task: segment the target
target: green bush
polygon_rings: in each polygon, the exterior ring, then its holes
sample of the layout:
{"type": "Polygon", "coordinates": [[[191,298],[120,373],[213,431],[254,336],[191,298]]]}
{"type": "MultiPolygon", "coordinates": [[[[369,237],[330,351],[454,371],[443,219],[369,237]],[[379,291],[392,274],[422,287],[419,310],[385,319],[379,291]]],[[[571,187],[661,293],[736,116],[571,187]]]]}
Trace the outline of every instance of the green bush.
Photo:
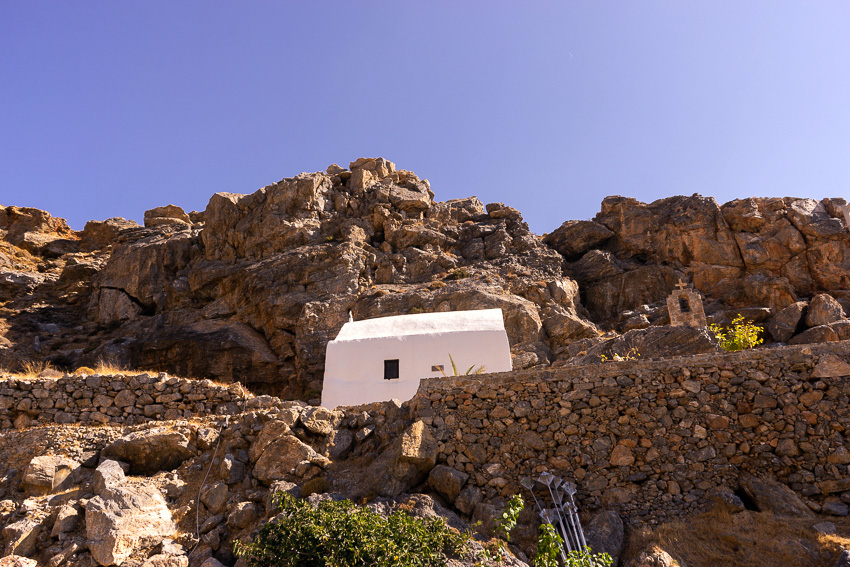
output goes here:
{"type": "Polygon", "coordinates": [[[613,560],[608,553],[593,553],[590,547],[587,547],[580,551],[572,551],[567,554],[567,560],[564,567],[609,567],[613,564],[613,560]]]}
{"type": "Polygon", "coordinates": [[[750,321],[746,321],[742,314],[732,320],[732,326],[725,329],[719,325],[713,324],[709,327],[719,342],[721,347],[728,351],[733,352],[752,348],[762,343],[764,339],[759,336],[763,331],[763,328],[756,325],[750,321]]]}
{"type": "Polygon", "coordinates": [[[540,525],[540,533],[537,546],[537,552],[532,562],[533,567],[558,567],[558,560],[564,540],[556,531],[552,525],[548,523],[544,523],[540,525]]]}
{"type": "Polygon", "coordinates": [[[416,519],[401,511],[396,511],[386,519],[364,507],[359,507],[347,500],[339,501],[325,500],[315,507],[286,493],[277,492],[272,501],[282,511],[277,517],[263,526],[250,544],[237,543],[236,552],[252,567],[354,567],[375,565],[401,567],[434,567],[446,565],[447,554],[462,554],[470,537],[452,529],[440,518],[416,519]]]}

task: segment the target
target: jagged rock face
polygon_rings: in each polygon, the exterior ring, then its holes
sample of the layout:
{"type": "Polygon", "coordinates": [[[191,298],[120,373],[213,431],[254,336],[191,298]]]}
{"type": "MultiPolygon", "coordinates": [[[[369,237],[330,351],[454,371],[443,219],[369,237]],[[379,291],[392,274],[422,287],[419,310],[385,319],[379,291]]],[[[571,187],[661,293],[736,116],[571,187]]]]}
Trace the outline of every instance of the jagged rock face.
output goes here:
{"type": "MultiPolygon", "coordinates": [[[[188,213],[172,204],[145,212],[145,227],[119,218],[91,222],[76,234],[64,222],[36,209],[0,207],[0,299],[7,311],[0,318],[0,366],[15,368],[22,360],[49,360],[59,367],[95,366],[98,361],[192,376],[244,381],[255,392],[315,400],[321,390],[325,348],[351,314],[357,319],[421,312],[501,307],[517,368],[567,359],[575,342],[598,336],[597,325],[624,331],[669,323],[664,301],[681,277],[705,296],[707,314],[717,320],[747,308],[765,308],[765,322],[788,306],[826,291],[848,310],[850,303],[850,240],[841,199],[750,198],[719,205],[711,197],[673,197],[646,204],[625,197],[608,197],[594,221],[568,221],[542,241],[530,233],[519,212],[498,202],[485,206],[475,197],[436,203],[428,181],[383,159],[362,158],[348,165],[285,179],[247,195],[221,193],[214,195],[203,213],[188,213]]],[[[846,334],[844,319],[819,326],[802,340],[835,340],[846,334]]],[[[798,327],[777,319],[775,336],[790,340],[798,327]]]]}
{"type": "MultiPolygon", "coordinates": [[[[578,301],[578,284],[563,275],[561,257],[532,235],[516,210],[497,203],[484,207],[476,198],[435,203],[428,182],[379,158],[354,161],[348,171],[333,165],[326,173],[309,173],[286,179],[246,196],[222,192],[213,196],[203,216],[204,228],[186,223],[169,223],[123,232],[105,267],[95,275],[88,313],[98,325],[116,328],[112,339],[88,354],[86,360],[107,358],[135,366],[227,380],[244,379],[254,391],[309,398],[321,390],[325,348],[351,314],[357,319],[420,312],[502,307],[512,347],[523,365],[547,362],[575,340],[597,334],[578,301]]],[[[153,211],[149,220],[166,213],[153,211]]]]}
{"type": "Polygon", "coordinates": [[[48,257],[56,257],[66,253],[75,251],[78,247],[78,235],[69,227],[64,219],[52,217],[49,213],[35,208],[9,206],[5,207],[0,206],[0,237],[9,243],[33,254],[37,254],[48,257]]]}
{"type": "Polygon", "coordinates": [[[567,270],[581,285],[585,305],[596,322],[614,322],[620,313],[660,301],[670,293],[677,278],[682,277],[708,298],[717,302],[717,308],[768,307],[775,313],[805,297],[821,292],[847,289],[850,285],[850,235],[843,219],[843,199],[750,198],[732,201],[720,206],[713,199],[696,195],[665,198],[648,204],[626,197],[608,197],[603,202],[601,211],[593,221],[567,222],[545,239],[569,261],[567,270]]]}

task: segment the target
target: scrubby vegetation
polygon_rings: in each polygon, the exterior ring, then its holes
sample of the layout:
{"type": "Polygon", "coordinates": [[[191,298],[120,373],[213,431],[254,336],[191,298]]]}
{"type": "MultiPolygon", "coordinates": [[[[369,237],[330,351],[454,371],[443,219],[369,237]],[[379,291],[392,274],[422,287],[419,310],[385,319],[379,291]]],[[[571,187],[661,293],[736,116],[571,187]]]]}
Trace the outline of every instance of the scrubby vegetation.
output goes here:
{"type": "Polygon", "coordinates": [[[761,335],[764,329],[745,319],[742,314],[733,319],[731,327],[725,328],[716,324],[712,324],[709,328],[719,342],[721,347],[728,351],[733,352],[753,348],[763,342],[761,335]]]}
{"type": "Polygon", "coordinates": [[[244,558],[250,567],[316,567],[381,565],[403,567],[435,567],[445,565],[449,555],[463,553],[469,540],[468,534],[462,534],[451,528],[440,518],[417,519],[400,510],[385,518],[365,507],[359,507],[347,500],[338,501],[326,500],[315,507],[306,501],[297,499],[286,493],[278,492],[273,498],[275,504],[280,510],[280,515],[262,527],[252,543],[237,545],[237,553],[244,558]]]}

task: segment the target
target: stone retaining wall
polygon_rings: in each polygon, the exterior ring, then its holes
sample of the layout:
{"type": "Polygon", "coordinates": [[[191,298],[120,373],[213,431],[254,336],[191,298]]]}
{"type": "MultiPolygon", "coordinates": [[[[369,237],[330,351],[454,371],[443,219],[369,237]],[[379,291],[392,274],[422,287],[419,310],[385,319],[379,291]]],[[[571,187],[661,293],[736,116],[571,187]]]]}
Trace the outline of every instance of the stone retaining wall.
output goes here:
{"type": "Polygon", "coordinates": [[[479,487],[487,500],[520,492],[519,479],[546,471],[577,481],[583,510],[603,506],[619,507],[632,521],[656,521],[701,508],[716,488],[736,489],[740,471],[771,474],[806,498],[814,509],[830,502],[829,510],[846,508],[839,500],[850,503],[850,452],[846,443],[850,422],[850,340],[838,343],[784,347],[651,361],[608,362],[589,366],[552,368],[479,376],[424,379],[413,405],[419,417],[434,427],[440,444],[438,461],[470,474],[469,484],[479,487]]]}
{"type": "Polygon", "coordinates": [[[52,423],[113,424],[132,425],[155,420],[181,419],[214,413],[223,414],[234,414],[240,411],[243,390],[239,384],[222,385],[206,380],[195,380],[170,377],[164,373],[159,374],[66,376],[57,379],[49,378],[26,379],[9,376],[0,378],[0,429],[52,423]]]}

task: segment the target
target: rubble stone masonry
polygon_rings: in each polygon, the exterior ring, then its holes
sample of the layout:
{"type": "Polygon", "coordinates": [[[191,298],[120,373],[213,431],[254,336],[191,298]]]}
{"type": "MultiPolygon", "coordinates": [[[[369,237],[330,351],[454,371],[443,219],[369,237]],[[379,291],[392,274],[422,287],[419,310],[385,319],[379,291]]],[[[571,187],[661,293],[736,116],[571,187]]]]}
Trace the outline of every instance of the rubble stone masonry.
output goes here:
{"type": "Polygon", "coordinates": [[[413,405],[419,417],[434,427],[440,443],[438,461],[470,474],[469,484],[480,487],[488,500],[521,492],[520,479],[547,471],[577,482],[582,510],[603,506],[618,508],[633,521],[656,521],[701,509],[716,489],[736,490],[741,471],[772,476],[791,487],[817,511],[824,502],[850,498],[850,450],[850,341],[759,349],[748,351],[655,360],[624,361],[476,376],[424,379],[413,405]]]}
{"type": "Polygon", "coordinates": [[[181,419],[210,414],[237,414],[242,408],[243,389],[237,384],[223,385],[207,380],[195,380],[170,377],[164,373],[134,375],[102,375],[80,376],[66,375],[61,378],[36,378],[0,377],[0,429],[55,423],[60,424],[78,423],[91,425],[110,424],[134,425],[149,421],[181,419]]]}

